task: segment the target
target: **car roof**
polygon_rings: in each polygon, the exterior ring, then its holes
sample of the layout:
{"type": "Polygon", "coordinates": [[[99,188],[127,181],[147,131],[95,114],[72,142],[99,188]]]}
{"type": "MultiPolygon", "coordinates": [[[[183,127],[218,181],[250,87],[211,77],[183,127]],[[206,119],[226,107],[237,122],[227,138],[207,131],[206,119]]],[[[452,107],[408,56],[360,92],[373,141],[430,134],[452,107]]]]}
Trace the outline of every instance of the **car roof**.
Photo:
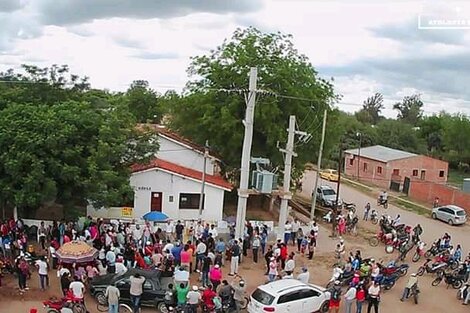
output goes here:
{"type": "Polygon", "coordinates": [[[458,206],[454,205],[443,205],[445,206],[441,206],[436,209],[444,208],[448,208],[451,209],[455,211],[465,211],[464,209],[458,206]]]}
{"type": "Polygon", "coordinates": [[[285,292],[294,291],[300,288],[306,287],[310,287],[315,289],[320,292],[324,292],[324,288],[314,285],[310,284],[306,284],[296,279],[281,279],[259,286],[258,288],[274,296],[281,294],[285,292]]]}
{"type": "Polygon", "coordinates": [[[328,189],[335,190],[330,186],[326,185],[322,185],[317,188],[324,189],[328,189]]]}

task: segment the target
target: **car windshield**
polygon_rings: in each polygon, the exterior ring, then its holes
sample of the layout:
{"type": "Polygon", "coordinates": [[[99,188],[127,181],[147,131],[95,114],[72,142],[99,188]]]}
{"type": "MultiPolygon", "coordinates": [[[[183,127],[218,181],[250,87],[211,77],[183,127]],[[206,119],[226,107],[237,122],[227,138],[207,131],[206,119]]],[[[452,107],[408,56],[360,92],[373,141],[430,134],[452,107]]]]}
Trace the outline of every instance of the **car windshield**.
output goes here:
{"type": "Polygon", "coordinates": [[[323,192],[324,195],[327,196],[331,195],[335,195],[335,191],[331,189],[324,189],[323,192]]]}
{"type": "Polygon", "coordinates": [[[338,172],[336,170],[332,170],[331,172],[330,170],[331,174],[335,174],[335,176],[338,172]]]}
{"type": "Polygon", "coordinates": [[[461,210],[457,211],[456,212],[457,216],[465,216],[465,211],[461,210]]]}
{"type": "Polygon", "coordinates": [[[274,298],[273,296],[258,288],[258,289],[255,290],[252,295],[253,299],[260,303],[264,305],[269,305],[273,302],[274,298]]]}

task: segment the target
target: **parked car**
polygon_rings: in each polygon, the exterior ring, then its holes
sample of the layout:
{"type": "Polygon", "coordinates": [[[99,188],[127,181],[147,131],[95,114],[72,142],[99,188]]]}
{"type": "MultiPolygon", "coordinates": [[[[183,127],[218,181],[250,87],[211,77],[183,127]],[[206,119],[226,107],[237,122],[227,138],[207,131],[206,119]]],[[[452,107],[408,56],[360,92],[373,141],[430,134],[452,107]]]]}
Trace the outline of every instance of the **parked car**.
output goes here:
{"type": "Polygon", "coordinates": [[[164,301],[165,299],[165,291],[162,287],[160,281],[160,271],[155,271],[135,269],[131,269],[123,274],[111,274],[95,277],[90,284],[90,294],[101,304],[106,304],[107,302],[105,295],[106,288],[111,284],[115,284],[120,291],[120,300],[126,303],[130,303],[130,276],[134,275],[138,273],[146,279],[143,286],[143,293],[141,299],[141,305],[156,308],[158,312],[167,312],[166,306],[164,301]]]}
{"type": "Polygon", "coordinates": [[[337,170],[329,169],[325,169],[319,172],[319,174],[320,178],[325,179],[331,181],[337,182],[339,178],[337,170]]]}
{"type": "MultiPolygon", "coordinates": [[[[331,187],[327,185],[322,185],[317,188],[317,198],[318,200],[323,206],[328,207],[333,207],[336,202],[336,191],[331,187]]],[[[343,204],[341,199],[339,197],[338,202],[338,207],[342,207],[343,204]]]]}
{"type": "Polygon", "coordinates": [[[466,211],[462,208],[455,205],[447,205],[445,206],[436,207],[432,211],[432,218],[441,220],[448,223],[450,225],[457,225],[466,223],[467,220],[466,211]]]}
{"type": "Polygon", "coordinates": [[[295,279],[281,279],[258,287],[252,294],[250,300],[248,307],[248,313],[258,313],[275,312],[284,313],[291,312],[300,313],[323,312],[328,312],[330,295],[325,288],[311,284],[305,284],[295,279]]]}

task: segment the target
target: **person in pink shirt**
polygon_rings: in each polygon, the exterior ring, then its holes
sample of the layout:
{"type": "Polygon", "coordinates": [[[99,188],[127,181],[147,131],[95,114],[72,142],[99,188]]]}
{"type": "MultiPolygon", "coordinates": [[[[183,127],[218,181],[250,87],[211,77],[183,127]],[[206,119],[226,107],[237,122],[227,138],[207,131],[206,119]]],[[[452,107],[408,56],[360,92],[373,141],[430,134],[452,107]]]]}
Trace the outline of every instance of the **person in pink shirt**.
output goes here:
{"type": "Polygon", "coordinates": [[[214,266],[213,266],[209,272],[209,278],[212,284],[214,292],[215,290],[216,292],[218,285],[220,285],[222,278],[222,272],[219,265],[217,264],[214,266]]]}
{"type": "Polygon", "coordinates": [[[180,256],[181,262],[181,266],[183,266],[189,269],[190,267],[191,260],[192,256],[190,252],[187,250],[189,250],[189,246],[187,243],[184,247],[183,251],[181,251],[180,256]]]}

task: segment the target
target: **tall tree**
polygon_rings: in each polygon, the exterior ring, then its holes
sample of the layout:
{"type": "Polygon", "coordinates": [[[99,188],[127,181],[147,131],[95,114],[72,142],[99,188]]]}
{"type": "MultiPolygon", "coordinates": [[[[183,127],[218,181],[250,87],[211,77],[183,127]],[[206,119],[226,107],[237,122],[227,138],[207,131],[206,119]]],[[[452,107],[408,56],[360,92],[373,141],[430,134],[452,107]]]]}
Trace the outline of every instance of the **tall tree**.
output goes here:
{"type": "Polygon", "coordinates": [[[368,124],[376,125],[383,117],[380,115],[383,108],[384,108],[383,101],[383,95],[380,93],[375,93],[374,95],[367,98],[364,102],[361,110],[356,113],[356,116],[359,121],[363,123],[368,124]]]}
{"type": "Polygon", "coordinates": [[[150,88],[148,82],[143,80],[136,80],[131,84],[129,88],[126,92],[124,96],[124,100],[127,104],[131,113],[135,116],[138,122],[143,123],[149,122],[158,123],[162,119],[163,115],[163,111],[158,100],[159,96],[157,92],[150,88]]]}
{"type": "Polygon", "coordinates": [[[383,145],[392,148],[396,149],[403,150],[415,153],[424,153],[426,149],[425,143],[418,136],[418,131],[416,130],[410,125],[399,120],[387,119],[382,121],[376,126],[377,138],[377,144],[383,145]]]}
{"type": "Polygon", "coordinates": [[[243,91],[247,89],[250,67],[254,66],[258,67],[258,89],[266,91],[258,94],[255,110],[252,156],[268,157],[276,165],[283,164],[282,156],[277,147],[277,142],[285,143],[287,136],[287,127],[289,115],[296,115],[303,130],[312,131],[313,139],[307,144],[297,145],[296,150],[298,157],[294,158],[294,167],[302,168],[305,163],[314,159],[319,140],[319,132],[313,132],[321,123],[322,112],[335,98],[332,84],[320,78],[308,59],[295,49],[290,36],[279,33],[265,33],[253,28],[236,30],[232,37],[207,55],[193,57],[188,71],[192,78],[187,87],[187,96],[171,107],[171,127],[200,143],[208,139],[212,147],[218,150],[229,168],[239,168],[244,129],[243,125],[246,105],[243,91]],[[288,95],[290,98],[274,96],[274,94],[288,95]],[[304,98],[312,100],[304,102],[304,98]]]}
{"type": "Polygon", "coordinates": [[[405,96],[401,102],[394,104],[393,108],[398,111],[398,119],[403,121],[414,126],[416,126],[422,117],[423,113],[422,106],[423,108],[423,103],[419,94],[409,96],[405,96]]]}

